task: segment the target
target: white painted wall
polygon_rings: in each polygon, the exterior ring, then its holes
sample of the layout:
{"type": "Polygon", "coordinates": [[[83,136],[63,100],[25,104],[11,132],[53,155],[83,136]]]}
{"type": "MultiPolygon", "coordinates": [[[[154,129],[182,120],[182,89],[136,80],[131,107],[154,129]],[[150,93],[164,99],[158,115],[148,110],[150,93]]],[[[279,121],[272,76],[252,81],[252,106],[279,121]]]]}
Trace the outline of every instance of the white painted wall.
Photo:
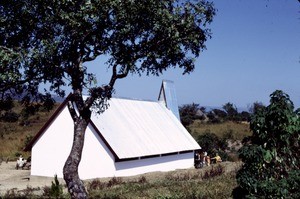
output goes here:
{"type": "Polygon", "coordinates": [[[90,127],[86,133],[85,143],[81,162],[79,166],[79,174],[81,179],[88,179],[106,177],[114,177],[131,176],[150,172],[161,171],[170,171],[172,170],[189,168],[193,167],[194,159],[194,153],[189,153],[166,156],[151,158],[136,160],[120,162],[114,162],[114,157],[95,131],[92,131],[90,127]]]}
{"type": "Polygon", "coordinates": [[[31,175],[53,177],[56,173],[58,177],[63,177],[62,169],[71,149],[73,137],[73,121],[71,118],[67,108],[65,107],[44,133],[35,143],[32,148],[32,158],[31,175]]]}
{"type": "Polygon", "coordinates": [[[150,158],[137,160],[122,162],[117,162],[116,165],[116,172],[115,176],[130,176],[147,173],[149,172],[162,171],[170,171],[178,169],[184,169],[193,167],[194,159],[194,154],[192,153],[184,153],[186,154],[182,154],[166,156],[150,158]]]}
{"type": "MultiPolygon", "coordinates": [[[[72,119],[66,106],[55,120],[50,125],[44,134],[37,141],[33,146],[32,151],[32,160],[31,175],[36,176],[43,176],[52,177],[56,174],[59,178],[63,178],[63,167],[72,147],[73,135],[74,127],[72,119]]],[[[79,175],[81,179],[88,179],[98,177],[105,177],[114,176],[115,172],[114,159],[112,155],[97,133],[92,128],[90,124],[86,130],[85,141],[82,157],[79,167],[79,175]]]]}
{"type": "Polygon", "coordinates": [[[94,129],[93,130],[90,124],[85,135],[85,142],[83,150],[82,158],[79,167],[79,175],[81,179],[88,179],[102,177],[110,177],[114,176],[115,172],[114,158],[110,151],[99,136],[94,129]]]}

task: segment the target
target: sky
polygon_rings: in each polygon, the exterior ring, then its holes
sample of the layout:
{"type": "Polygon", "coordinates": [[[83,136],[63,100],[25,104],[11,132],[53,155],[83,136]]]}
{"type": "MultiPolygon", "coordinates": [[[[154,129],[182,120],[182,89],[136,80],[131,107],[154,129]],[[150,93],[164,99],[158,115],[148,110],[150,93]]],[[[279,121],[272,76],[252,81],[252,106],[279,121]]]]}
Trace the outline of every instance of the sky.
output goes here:
{"type": "MultiPolygon", "coordinates": [[[[174,81],[179,105],[195,103],[205,106],[221,107],[228,102],[232,103],[239,108],[247,108],[255,102],[261,102],[265,105],[268,105],[270,99],[269,95],[276,90],[281,90],[288,94],[293,102],[296,108],[300,108],[300,3],[296,0],[213,0],[215,6],[218,11],[213,21],[210,26],[212,33],[212,38],[206,42],[207,49],[197,58],[195,71],[188,75],[182,75],[183,70],[177,69],[170,69],[159,77],[147,76],[130,75],[124,79],[118,80],[116,83],[114,96],[138,99],[151,100],[157,100],[162,80],[170,80],[174,81]]],[[[87,64],[89,70],[97,75],[99,84],[107,82],[110,73],[103,65],[100,59],[87,64]]]]}

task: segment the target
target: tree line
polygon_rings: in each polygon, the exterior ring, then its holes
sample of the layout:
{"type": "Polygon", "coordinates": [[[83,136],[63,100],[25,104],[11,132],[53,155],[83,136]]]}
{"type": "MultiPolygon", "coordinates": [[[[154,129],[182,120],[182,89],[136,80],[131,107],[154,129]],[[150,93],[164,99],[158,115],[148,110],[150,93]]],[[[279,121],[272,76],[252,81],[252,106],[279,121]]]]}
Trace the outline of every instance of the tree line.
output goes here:
{"type": "Polygon", "coordinates": [[[250,122],[251,118],[251,116],[260,110],[265,108],[264,104],[260,102],[254,102],[248,109],[248,111],[243,111],[239,112],[237,108],[233,103],[227,102],[227,103],[223,105],[221,109],[215,108],[209,110],[205,107],[195,103],[190,104],[186,104],[179,107],[179,111],[182,124],[186,127],[187,127],[191,124],[196,120],[200,120],[205,122],[214,123],[219,123],[227,121],[242,122],[250,122]]]}

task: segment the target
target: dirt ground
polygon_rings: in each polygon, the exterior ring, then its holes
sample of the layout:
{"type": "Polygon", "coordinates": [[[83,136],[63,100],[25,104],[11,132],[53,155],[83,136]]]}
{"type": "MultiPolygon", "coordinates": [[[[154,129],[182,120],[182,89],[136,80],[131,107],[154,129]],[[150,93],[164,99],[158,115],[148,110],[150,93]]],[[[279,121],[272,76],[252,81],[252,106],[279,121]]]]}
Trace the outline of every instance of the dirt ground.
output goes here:
{"type": "MultiPolygon", "coordinates": [[[[16,167],[16,162],[2,162],[0,166],[0,197],[5,194],[8,190],[16,189],[16,191],[20,191],[25,189],[28,187],[35,188],[39,187],[42,188],[46,186],[51,186],[51,182],[54,181],[54,177],[52,178],[42,177],[30,176],[30,170],[24,169],[23,171],[22,169],[16,170],[15,165],[16,167]]],[[[61,179],[59,179],[60,183],[64,184],[64,181],[61,179]]]]}

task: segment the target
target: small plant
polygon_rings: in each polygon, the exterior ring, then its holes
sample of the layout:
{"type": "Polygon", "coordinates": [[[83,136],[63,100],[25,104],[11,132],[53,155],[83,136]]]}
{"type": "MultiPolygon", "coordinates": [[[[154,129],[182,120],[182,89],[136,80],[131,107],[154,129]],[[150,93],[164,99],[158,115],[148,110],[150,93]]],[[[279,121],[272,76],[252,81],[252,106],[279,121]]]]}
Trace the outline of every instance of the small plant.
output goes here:
{"type": "Polygon", "coordinates": [[[216,167],[212,167],[211,170],[205,172],[202,178],[203,179],[208,179],[213,177],[222,175],[225,171],[224,170],[223,165],[222,167],[219,163],[216,167]]]}
{"type": "Polygon", "coordinates": [[[138,183],[146,183],[147,181],[147,180],[145,176],[141,176],[138,180],[138,183]]]}
{"type": "Polygon", "coordinates": [[[20,157],[22,154],[23,153],[17,152],[15,153],[15,157],[20,157]]]}
{"type": "Polygon", "coordinates": [[[54,183],[52,180],[52,186],[51,184],[50,192],[49,192],[51,197],[57,198],[61,198],[61,197],[63,193],[63,188],[61,184],[60,184],[58,180],[57,175],[55,175],[54,178],[54,183]]]}
{"type": "Polygon", "coordinates": [[[89,183],[88,182],[87,190],[100,190],[104,188],[105,188],[106,184],[105,186],[105,183],[100,181],[101,180],[95,179],[94,180],[89,183]]]}
{"type": "Polygon", "coordinates": [[[26,135],[26,137],[24,143],[25,148],[30,142],[33,138],[33,136],[31,135],[26,135]]]}
{"type": "Polygon", "coordinates": [[[23,194],[27,197],[25,198],[34,198],[35,194],[34,196],[34,191],[38,191],[41,189],[39,187],[35,188],[31,187],[32,186],[27,186],[27,188],[23,190],[22,189],[23,194]]]}
{"type": "Polygon", "coordinates": [[[107,187],[111,187],[117,185],[124,183],[123,182],[122,178],[113,177],[112,180],[111,178],[107,184],[107,187]]]}
{"type": "Polygon", "coordinates": [[[12,188],[14,189],[7,190],[4,196],[4,198],[18,198],[19,196],[18,192],[17,194],[17,189],[16,188],[12,188]]]}
{"type": "Polygon", "coordinates": [[[18,121],[19,115],[16,113],[12,111],[8,111],[4,113],[0,118],[1,121],[6,122],[12,123],[18,121]]]}

